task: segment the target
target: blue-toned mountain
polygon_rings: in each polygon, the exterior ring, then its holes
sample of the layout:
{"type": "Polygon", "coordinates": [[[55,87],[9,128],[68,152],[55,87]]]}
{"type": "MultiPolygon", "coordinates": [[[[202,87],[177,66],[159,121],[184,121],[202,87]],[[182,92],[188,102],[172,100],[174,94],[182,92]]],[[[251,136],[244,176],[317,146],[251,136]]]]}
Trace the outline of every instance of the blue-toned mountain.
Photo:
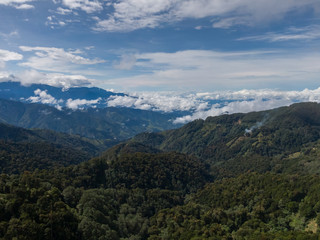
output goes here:
{"type": "MultiPolygon", "coordinates": [[[[106,100],[111,96],[123,96],[123,93],[116,93],[99,88],[95,87],[75,87],[66,89],[59,87],[55,87],[47,85],[41,84],[33,84],[26,86],[22,85],[18,82],[0,82],[0,98],[5,99],[26,102],[32,101],[32,98],[39,96],[41,92],[45,92],[46,95],[51,97],[51,102],[45,102],[49,105],[54,105],[54,99],[58,102],[61,107],[65,107],[67,102],[69,99],[73,100],[80,99],[89,101],[94,100],[101,99],[94,107],[106,107],[107,105],[106,100]]],[[[88,107],[85,104],[81,107],[88,107]]],[[[39,98],[39,103],[41,100],[39,98]]]]}

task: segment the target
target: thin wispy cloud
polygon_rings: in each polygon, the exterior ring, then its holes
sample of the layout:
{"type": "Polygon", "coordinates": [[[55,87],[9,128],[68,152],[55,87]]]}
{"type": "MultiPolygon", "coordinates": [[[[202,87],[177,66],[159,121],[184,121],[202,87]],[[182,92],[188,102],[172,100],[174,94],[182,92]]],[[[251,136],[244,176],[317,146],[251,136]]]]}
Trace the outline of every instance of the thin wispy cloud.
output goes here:
{"type": "Polygon", "coordinates": [[[272,42],[289,41],[303,41],[319,39],[320,37],[320,25],[311,25],[313,26],[309,26],[302,28],[290,27],[287,31],[283,32],[269,32],[265,34],[261,35],[254,36],[244,37],[237,39],[240,41],[268,41],[272,42]]]}
{"type": "Polygon", "coordinates": [[[217,89],[221,90],[226,89],[238,89],[244,86],[249,86],[252,88],[266,87],[271,84],[275,84],[280,83],[286,87],[299,82],[303,78],[305,82],[319,81],[320,69],[314,62],[320,62],[320,53],[314,52],[308,52],[294,53],[283,51],[255,51],[233,52],[221,52],[205,50],[189,50],[171,53],[166,53],[162,52],[138,54],[135,55],[136,61],[134,65],[137,73],[133,76],[128,77],[109,79],[108,83],[129,88],[133,88],[140,89],[147,86],[147,87],[165,90],[174,89],[217,89]]]}

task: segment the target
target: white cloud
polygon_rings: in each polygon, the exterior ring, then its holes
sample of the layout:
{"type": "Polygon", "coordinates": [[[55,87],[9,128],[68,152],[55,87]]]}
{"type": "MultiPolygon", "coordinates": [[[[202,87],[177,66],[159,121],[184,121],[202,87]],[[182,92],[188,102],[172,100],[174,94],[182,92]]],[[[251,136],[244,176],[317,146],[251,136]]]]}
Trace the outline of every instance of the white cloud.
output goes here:
{"type": "Polygon", "coordinates": [[[22,4],[17,6],[14,8],[19,9],[26,9],[24,10],[28,9],[32,9],[35,7],[33,5],[27,4],[22,4]]]}
{"type": "Polygon", "coordinates": [[[19,60],[23,59],[23,56],[22,55],[15,52],[13,52],[6,50],[0,49],[0,61],[8,61],[19,60]]]}
{"type": "Polygon", "coordinates": [[[0,49],[0,69],[5,68],[5,62],[9,61],[13,61],[22,60],[23,58],[23,56],[22,55],[15,52],[13,52],[6,50],[0,49]]]}
{"type": "Polygon", "coordinates": [[[199,110],[204,108],[208,105],[200,99],[197,99],[195,95],[191,95],[187,96],[183,95],[177,95],[176,94],[161,92],[163,93],[147,92],[142,92],[138,93],[129,93],[125,96],[111,96],[108,100],[108,107],[127,107],[145,110],[150,110],[167,112],[180,111],[186,111],[199,110]]]}
{"type": "Polygon", "coordinates": [[[250,26],[266,22],[275,21],[285,17],[289,13],[299,13],[306,9],[313,9],[320,6],[319,0],[288,0],[284,1],[272,0],[258,0],[254,1],[250,0],[231,0],[227,1],[223,0],[155,0],[151,1],[141,0],[120,0],[112,2],[113,12],[108,12],[107,18],[103,19],[96,18],[97,22],[95,30],[102,31],[131,31],[143,28],[155,28],[167,23],[175,22],[190,18],[198,19],[210,17],[214,22],[212,27],[221,28],[228,28],[237,25],[246,25],[250,26]]]}
{"type": "Polygon", "coordinates": [[[204,101],[217,100],[221,103],[219,104],[215,104],[208,109],[205,109],[200,111],[196,111],[192,114],[178,118],[173,122],[178,123],[185,123],[199,118],[204,119],[209,116],[217,116],[226,113],[245,113],[255,111],[259,111],[266,110],[283,106],[287,106],[294,103],[299,102],[316,102],[320,103],[320,88],[318,88],[314,90],[305,89],[301,91],[278,91],[267,89],[253,90],[249,90],[245,89],[240,91],[231,92],[233,91],[218,92],[206,93],[197,93],[196,97],[204,101]],[[230,100],[235,102],[229,102],[230,100]]]}
{"type": "Polygon", "coordinates": [[[316,102],[320,103],[320,87],[313,90],[307,89],[300,91],[282,91],[267,89],[253,90],[229,91],[189,93],[163,92],[143,92],[129,93],[124,96],[111,96],[107,102],[109,107],[128,107],[137,109],[168,112],[181,111],[191,112],[191,113],[173,120],[174,123],[183,124],[198,119],[205,119],[210,116],[217,116],[222,114],[243,113],[266,110],[283,106],[287,106],[297,102],[316,102]]]}
{"type": "Polygon", "coordinates": [[[33,84],[44,84],[56,87],[61,87],[65,89],[67,89],[71,87],[77,87],[90,86],[93,82],[93,80],[87,78],[81,75],[68,75],[56,73],[44,73],[33,70],[29,70],[22,73],[21,73],[16,76],[16,81],[20,81],[22,85],[26,85],[27,86],[33,84]]]}
{"type": "Polygon", "coordinates": [[[26,100],[33,103],[39,103],[51,105],[54,105],[56,108],[61,109],[61,107],[59,104],[63,102],[63,100],[58,100],[54,98],[54,97],[47,93],[47,91],[43,91],[39,89],[38,89],[34,91],[35,96],[30,97],[26,100]]]}
{"type": "MultiPolygon", "coordinates": [[[[5,71],[0,71],[0,82],[3,82],[12,81],[12,76],[10,75],[11,74],[5,71]]],[[[0,70],[1,68],[1,61],[0,63],[0,70]]]]}
{"type": "Polygon", "coordinates": [[[283,41],[301,40],[302,41],[318,39],[320,38],[320,25],[313,25],[302,28],[298,28],[292,27],[287,30],[287,31],[280,33],[270,32],[263,35],[245,37],[237,39],[239,40],[264,41],[276,42],[283,41]]]}
{"type": "Polygon", "coordinates": [[[40,70],[60,72],[65,72],[69,73],[79,65],[92,65],[105,62],[104,60],[98,59],[91,59],[85,58],[73,52],[67,51],[61,48],[45,47],[36,47],[20,46],[20,49],[25,52],[33,52],[35,55],[27,59],[27,61],[20,64],[21,66],[25,66],[40,70]]]}
{"type": "Polygon", "coordinates": [[[81,107],[86,106],[95,107],[95,104],[98,104],[101,100],[101,98],[97,98],[99,99],[91,100],[82,99],[78,99],[72,100],[74,99],[68,99],[66,105],[69,109],[70,108],[74,110],[79,109],[81,109],[81,107]]]}
{"type": "Polygon", "coordinates": [[[30,4],[28,4],[28,3],[36,1],[37,0],[1,0],[0,2],[0,6],[1,4],[4,5],[14,7],[17,9],[21,9],[25,10],[26,9],[30,9],[34,8],[34,6],[30,4]]]}
{"type": "Polygon", "coordinates": [[[236,89],[243,88],[243,86],[250,88],[264,88],[272,85],[276,88],[290,88],[294,85],[303,84],[313,84],[319,80],[320,72],[320,66],[314,63],[320,62],[320,53],[316,52],[306,52],[294,53],[281,51],[277,52],[273,51],[222,52],[203,50],[187,50],[173,53],[162,53],[164,52],[137,54],[135,56],[136,60],[135,67],[137,74],[134,76],[114,79],[110,79],[108,83],[120,87],[141,89],[142,88],[155,88],[163,90],[194,90],[209,89],[207,90],[236,89]]]}
{"type": "Polygon", "coordinates": [[[86,12],[87,13],[92,13],[97,11],[101,11],[103,8],[103,3],[99,1],[95,0],[92,1],[88,0],[62,0],[62,4],[67,7],[71,9],[78,9],[86,12]]]}
{"type": "Polygon", "coordinates": [[[242,113],[246,113],[254,111],[260,111],[267,110],[283,106],[287,106],[293,103],[289,101],[284,99],[279,100],[273,99],[265,101],[261,99],[257,99],[252,101],[242,101],[232,102],[222,107],[218,104],[211,107],[211,109],[204,111],[198,111],[190,115],[185,116],[177,118],[173,122],[177,124],[184,124],[191,121],[198,119],[205,119],[210,116],[217,116],[223,114],[242,113]]]}
{"type": "Polygon", "coordinates": [[[97,25],[95,29],[99,31],[129,31],[147,27],[149,28],[153,28],[157,26],[162,22],[169,21],[172,17],[170,11],[178,1],[172,0],[155,0],[151,1],[141,0],[124,0],[120,1],[117,1],[113,3],[114,12],[110,16],[108,19],[98,20],[97,25]]]}

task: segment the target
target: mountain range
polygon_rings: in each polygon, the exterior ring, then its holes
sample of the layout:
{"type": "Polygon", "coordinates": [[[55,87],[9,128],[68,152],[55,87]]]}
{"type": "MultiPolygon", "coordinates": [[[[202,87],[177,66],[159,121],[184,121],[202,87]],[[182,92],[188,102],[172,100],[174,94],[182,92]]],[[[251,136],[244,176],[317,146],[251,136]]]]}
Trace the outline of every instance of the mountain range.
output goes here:
{"type": "Polygon", "coordinates": [[[159,131],[176,127],[171,121],[175,114],[166,114],[157,112],[133,109],[129,108],[117,108],[113,107],[101,108],[91,108],[79,110],[66,109],[66,108],[59,110],[54,107],[42,104],[30,103],[25,103],[9,100],[0,99],[0,121],[6,123],[26,128],[30,128],[49,129],[70,134],[75,134],[94,139],[122,140],[132,137],[140,132],[153,131],[159,131]]]}
{"type": "MultiPolygon", "coordinates": [[[[90,139],[77,135],[70,135],[49,130],[30,130],[1,124],[1,148],[0,155],[2,171],[0,178],[0,238],[9,239],[177,239],[318,239],[320,235],[320,184],[320,149],[320,105],[316,103],[298,103],[290,106],[259,112],[225,115],[194,121],[179,128],[156,132],[144,132],[118,144],[97,139],[90,139]],[[87,160],[92,154],[96,157],[87,160]]],[[[39,106],[3,100],[8,109],[19,109],[9,105],[22,104],[22,109],[35,108],[39,111],[39,106]]],[[[15,119],[24,119],[18,110],[15,117],[3,114],[2,119],[6,118],[9,123],[15,119]]],[[[95,109],[87,109],[82,112],[93,113],[95,109]]]]}
{"type": "MultiPolygon", "coordinates": [[[[87,100],[87,101],[99,99],[104,100],[94,105],[97,107],[107,107],[106,100],[111,96],[123,96],[123,93],[114,93],[100,88],[94,87],[79,87],[69,88],[55,87],[47,85],[41,84],[37,84],[23,85],[19,82],[0,82],[0,95],[2,99],[12,100],[26,102],[32,102],[32,97],[37,96],[36,92],[44,92],[49,95],[54,99],[58,101],[60,100],[59,105],[66,108],[66,103],[68,99],[73,99],[71,100],[80,99],[87,100]]],[[[45,104],[54,105],[53,103],[48,102],[45,104]]],[[[85,109],[86,105],[83,106],[85,109]]]]}

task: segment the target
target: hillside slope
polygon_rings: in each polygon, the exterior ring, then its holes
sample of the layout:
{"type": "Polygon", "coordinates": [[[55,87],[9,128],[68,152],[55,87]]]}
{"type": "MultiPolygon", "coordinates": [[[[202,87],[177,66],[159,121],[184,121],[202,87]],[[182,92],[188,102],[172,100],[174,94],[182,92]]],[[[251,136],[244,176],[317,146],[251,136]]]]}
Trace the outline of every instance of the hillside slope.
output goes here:
{"type": "Polygon", "coordinates": [[[233,175],[238,172],[243,172],[247,170],[261,171],[264,172],[273,169],[275,165],[282,164],[281,159],[286,158],[291,154],[299,152],[303,149],[305,144],[314,143],[320,138],[320,104],[314,103],[301,103],[272,110],[245,114],[240,114],[224,115],[216,117],[210,117],[205,120],[196,120],[180,128],[159,133],[144,133],[136,136],[131,141],[143,144],[164,151],[175,151],[196,156],[209,163],[218,171],[215,167],[219,165],[219,171],[225,171],[217,174],[223,176],[233,175]]]}
{"type": "Polygon", "coordinates": [[[110,145],[113,144],[106,141],[98,141],[56,132],[48,130],[29,130],[5,124],[0,123],[0,173],[17,173],[25,171],[25,170],[32,171],[36,169],[46,169],[73,164],[77,164],[81,162],[86,161],[93,157],[98,155],[110,145]]]}
{"type": "Polygon", "coordinates": [[[0,99],[0,122],[6,123],[26,128],[34,128],[47,129],[70,134],[75,134],[86,137],[96,139],[121,140],[127,139],[139,133],[149,131],[147,132],[159,131],[178,127],[169,120],[173,118],[173,115],[150,111],[146,111],[127,108],[93,108],[78,110],[65,109],[61,110],[46,105],[38,104],[29,104],[8,100],[0,99]]]}

